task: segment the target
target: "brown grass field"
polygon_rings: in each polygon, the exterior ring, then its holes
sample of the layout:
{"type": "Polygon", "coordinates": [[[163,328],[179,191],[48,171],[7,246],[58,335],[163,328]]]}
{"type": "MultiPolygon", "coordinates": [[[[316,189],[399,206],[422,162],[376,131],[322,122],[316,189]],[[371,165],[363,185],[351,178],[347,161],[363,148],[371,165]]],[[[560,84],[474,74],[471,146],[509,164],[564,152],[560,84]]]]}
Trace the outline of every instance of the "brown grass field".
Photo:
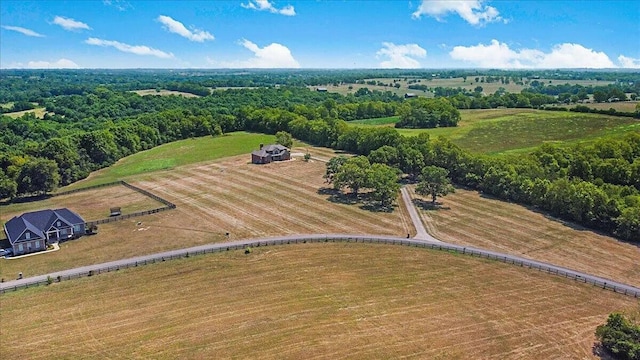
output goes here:
{"type": "Polygon", "coordinates": [[[149,95],[164,96],[173,95],[187,97],[201,97],[198,95],[184,92],[168,90],[164,90],[156,91],[156,89],[142,89],[144,90],[141,90],[131,91],[134,92],[141,96],[149,95]]]}
{"type": "Polygon", "coordinates": [[[44,107],[38,107],[34,109],[15,112],[13,112],[2,114],[15,119],[20,117],[26,114],[27,113],[34,113],[35,117],[39,119],[42,119],[47,112],[44,107]]]}
{"type": "Polygon", "coordinates": [[[292,359],[381,358],[474,359],[593,359],[594,332],[611,311],[633,309],[637,300],[570,280],[497,262],[421,249],[385,245],[328,243],[256,248],[249,256],[239,251],[194,257],[34,288],[3,295],[0,317],[0,349],[5,359],[164,358],[180,359],[231,358],[292,359]]]}
{"type": "MultiPolygon", "coordinates": [[[[6,260],[0,259],[0,276],[11,280],[19,272],[29,276],[85,265],[226,240],[225,233],[230,231],[230,240],[236,239],[293,234],[326,233],[378,234],[401,236],[415,232],[404,207],[399,205],[393,213],[373,212],[361,209],[357,206],[330,202],[329,195],[320,194],[318,190],[326,185],[322,179],[325,169],[324,163],[316,160],[305,162],[301,159],[260,166],[249,164],[247,154],[212,162],[207,162],[131,177],[127,181],[177,204],[177,209],[161,213],[98,226],[98,234],[61,244],[61,251],[19,259],[6,260]]],[[[90,193],[80,192],[73,202],[64,203],[82,215],[85,209],[77,207],[95,197],[90,193]]],[[[308,148],[312,155],[328,159],[335,154],[331,149],[308,148]]],[[[108,201],[95,210],[104,215],[113,202],[108,201]]],[[[3,216],[20,213],[23,209],[3,210],[3,216]]],[[[304,153],[305,148],[293,149],[304,153]]]]}
{"type": "MultiPolygon", "coordinates": [[[[600,110],[609,110],[611,107],[617,111],[626,112],[636,112],[636,107],[639,102],[637,101],[623,101],[625,102],[601,103],[593,103],[583,104],[581,105],[600,110]]],[[[575,107],[574,105],[570,107],[575,107]]]]}
{"type": "Polygon", "coordinates": [[[476,192],[457,188],[456,193],[439,199],[441,206],[438,210],[419,210],[428,232],[443,241],[489,249],[543,261],[630,284],[636,286],[640,286],[640,247],[561,221],[522,206],[482,196],[476,192]]]}

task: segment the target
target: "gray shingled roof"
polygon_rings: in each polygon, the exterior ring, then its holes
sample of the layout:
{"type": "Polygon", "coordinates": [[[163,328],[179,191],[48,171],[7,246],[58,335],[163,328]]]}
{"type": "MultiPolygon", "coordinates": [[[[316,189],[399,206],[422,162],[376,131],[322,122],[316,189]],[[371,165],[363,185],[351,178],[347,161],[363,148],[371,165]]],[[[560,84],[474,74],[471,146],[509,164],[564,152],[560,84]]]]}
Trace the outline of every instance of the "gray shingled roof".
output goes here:
{"type": "Polygon", "coordinates": [[[280,152],[288,149],[284,146],[279,144],[271,144],[263,147],[263,149],[267,151],[268,152],[280,152]]]}
{"type": "Polygon", "coordinates": [[[44,232],[48,230],[54,222],[58,219],[72,225],[84,224],[85,222],[77,213],[65,208],[52,210],[50,209],[26,213],[20,216],[14,217],[5,223],[4,227],[6,235],[12,245],[26,229],[43,238],[45,237],[44,232]]]}
{"type": "Polygon", "coordinates": [[[269,156],[269,155],[266,150],[262,149],[260,150],[258,150],[252,151],[252,155],[260,156],[261,157],[265,157],[269,156]]]}

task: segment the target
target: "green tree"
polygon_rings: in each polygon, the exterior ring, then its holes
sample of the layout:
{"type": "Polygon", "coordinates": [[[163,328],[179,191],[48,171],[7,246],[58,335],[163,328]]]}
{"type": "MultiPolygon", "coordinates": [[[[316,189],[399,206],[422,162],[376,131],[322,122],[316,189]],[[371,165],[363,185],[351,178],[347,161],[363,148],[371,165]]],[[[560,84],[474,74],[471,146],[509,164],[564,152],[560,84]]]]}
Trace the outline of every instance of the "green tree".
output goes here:
{"type": "Polygon", "coordinates": [[[341,155],[336,157],[331,158],[326,164],[326,171],[323,177],[328,183],[332,183],[335,176],[339,171],[342,166],[349,159],[345,156],[341,155]]]}
{"type": "Polygon", "coordinates": [[[11,198],[15,197],[17,193],[17,184],[14,180],[9,177],[0,168],[0,199],[11,198]]]}
{"type": "Polygon", "coordinates": [[[366,187],[368,179],[367,172],[370,166],[368,159],[364,156],[359,156],[357,157],[349,158],[340,168],[334,178],[333,184],[335,189],[340,190],[345,187],[351,188],[353,196],[357,197],[359,189],[366,187]]]}
{"type": "Polygon", "coordinates": [[[596,332],[596,336],[604,348],[618,359],[631,360],[640,360],[640,322],[639,320],[640,310],[636,316],[628,317],[619,313],[613,313],[609,315],[606,323],[597,327],[596,332]]]}
{"type": "Polygon", "coordinates": [[[17,182],[18,186],[17,190],[19,194],[43,194],[55,190],[59,184],[60,176],[58,173],[58,167],[55,161],[42,158],[36,158],[35,160],[29,161],[22,167],[18,175],[17,182]]]}
{"type": "Polygon", "coordinates": [[[288,148],[291,148],[293,144],[293,139],[291,134],[287,132],[283,131],[280,131],[276,133],[276,143],[284,146],[288,148]]]}
{"type": "Polygon", "coordinates": [[[397,197],[400,186],[398,183],[398,174],[397,170],[384,164],[374,163],[367,171],[367,180],[366,187],[372,189],[371,195],[374,200],[380,202],[380,206],[384,208],[391,206],[397,197]]]}
{"type": "Polygon", "coordinates": [[[397,110],[400,120],[395,127],[420,128],[427,128],[456,126],[460,119],[460,112],[452,105],[450,101],[445,98],[440,97],[435,99],[421,98],[414,99],[404,102],[397,110]]]}
{"type": "Polygon", "coordinates": [[[391,166],[397,166],[399,159],[398,151],[394,146],[385,145],[375,150],[371,151],[368,157],[369,160],[372,164],[375,163],[385,164],[391,166]]]}
{"type": "Polygon", "coordinates": [[[416,193],[423,196],[431,196],[432,200],[432,204],[435,204],[437,196],[444,196],[455,191],[448,177],[448,172],[446,169],[434,166],[428,166],[423,169],[420,177],[420,181],[416,188],[416,193]]]}

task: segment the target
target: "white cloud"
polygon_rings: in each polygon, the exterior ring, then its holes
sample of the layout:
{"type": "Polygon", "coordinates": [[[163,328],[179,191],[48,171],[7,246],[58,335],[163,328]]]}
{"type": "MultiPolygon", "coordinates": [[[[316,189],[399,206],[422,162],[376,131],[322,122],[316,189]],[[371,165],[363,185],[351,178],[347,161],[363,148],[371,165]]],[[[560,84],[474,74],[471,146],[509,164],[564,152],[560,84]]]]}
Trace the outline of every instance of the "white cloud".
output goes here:
{"type": "Polygon", "coordinates": [[[175,56],[171,53],[169,53],[156,49],[143,45],[131,45],[123,43],[116,41],[105,40],[96,38],[88,38],[85,42],[86,44],[107,47],[113,47],[120,51],[125,52],[132,53],[138,55],[148,55],[155,56],[161,58],[172,58],[175,56]]]}
{"type": "Polygon", "coordinates": [[[268,11],[272,13],[275,13],[287,16],[294,16],[296,15],[294,7],[292,5],[288,5],[280,9],[276,8],[273,3],[268,0],[248,0],[248,4],[241,3],[241,6],[245,8],[260,11],[268,11]]]}
{"type": "Polygon", "coordinates": [[[206,40],[214,40],[214,36],[208,32],[203,30],[192,28],[192,30],[187,29],[181,22],[177,21],[172,18],[168,16],[161,15],[156,19],[163,24],[165,29],[170,32],[177,34],[186,38],[192,41],[199,42],[203,42],[206,40]]]}
{"type": "Polygon", "coordinates": [[[423,15],[431,16],[439,21],[443,21],[443,18],[450,13],[456,13],[462,18],[470,24],[476,26],[491,22],[494,22],[502,20],[497,9],[491,6],[484,5],[485,0],[423,0],[417,9],[412,15],[413,18],[419,18],[423,15]]]}
{"type": "Polygon", "coordinates": [[[601,68],[611,68],[616,67],[605,53],[592,50],[579,44],[567,43],[555,45],[550,52],[546,53],[536,49],[526,49],[513,50],[506,44],[494,39],[489,45],[480,44],[473,46],[455,46],[449,54],[452,59],[470,63],[474,66],[486,68],[601,68]]]}
{"type": "Polygon", "coordinates": [[[1,27],[7,30],[15,31],[23,34],[24,35],[34,37],[45,37],[45,36],[34,31],[26,28],[14,26],[6,26],[4,25],[1,27]]]}
{"type": "Polygon", "coordinates": [[[80,67],[74,62],[68,59],[62,58],[54,62],[42,61],[29,61],[26,66],[26,68],[35,69],[76,69],[80,67]]]}
{"type": "Polygon", "coordinates": [[[207,57],[207,62],[213,66],[225,68],[300,68],[300,64],[298,62],[292,55],[290,50],[285,46],[277,43],[273,43],[262,48],[258,47],[254,42],[244,39],[238,43],[254,53],[254,57],[243,61],[231,61],[233,62],[216,61],[207,57]]]}
{"type": "Polygon", "coordinates": [[[618,60],[621,65],[621,67],[626,68],[640,69],[640,59],[630,58],[632,57],[627,57],[623,55],[618,56],[618,60]]]}
{"type": "Polygon", "coordinates": [[[60,16],[56,16],[53,21],[53,23],[62,27],[66,30],[70,31],[74,31],[83,29],[90,30],[91,28],[85,23],[69,18],[62,17],[60,16]]]}
{"type": "Polygon", "coordinates": [[[418,68],[421,66],[418,60],[414,59],[414,57],[423,58],[427,56],[427,51],[416,44],[395,45],[394,43],[382,42],[383,47],[375,54],[378,56],[384,56],[390,59],[383,61],[378,65],[382,68],[418,68]]]}

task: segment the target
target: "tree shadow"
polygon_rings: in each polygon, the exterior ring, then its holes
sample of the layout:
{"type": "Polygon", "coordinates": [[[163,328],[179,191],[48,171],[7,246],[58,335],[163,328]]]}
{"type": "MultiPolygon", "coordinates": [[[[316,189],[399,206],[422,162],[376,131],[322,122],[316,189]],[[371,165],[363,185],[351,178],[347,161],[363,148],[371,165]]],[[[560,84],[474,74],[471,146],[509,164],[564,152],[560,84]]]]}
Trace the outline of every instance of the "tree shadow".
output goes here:
{"type": "Polygon", "coordinates": [[[381,205],[381,203],[372,199],[370,194],[365,192],[363,193],[358,193],[357,196],[352,193],[345,194],[342,191],[331,188],[323,187],[316,192],[321,195],[328,196],[327,200],[334,203],[350,205],[361,203],[360,208],[367,211],[376,212],[383,212],[390,213],[394,211],[395,207],[393,204],[385,206],[381,205]]]}
{"type": "Polygon", "coordinates": [[[592,349],[592,354],[600,359],[605,360],[612,360],[617,359],[607,352],[607,351],[602,345],[600,342],[597,342],[593,344],[592,349]]]}
{"type": "Polygon", "coordinates": [[[345,194],[341,191],[336,189],[323,187],[316,192],[321,195],[326,195],[328,201],[335,203],[351,205],[358,203],[359,196],[354,196],[351,194],[345,194]]]}
{"type": "Polygon", "coordinates": [[[423,210],[449,210],[452,208],[448,207],[442,206],[442,202],[437,201],[434,203],[430,201],[426,201],[418,198],[419,199],[412,199],[413,204],[417,207],[423,210]]]}
{"type": "Polygon", "coordinates": [[[366,200],[360,207],[361,209],[372,212],[377,212],[392,213],[395,209],[395,205],[392,204],[384,206],[378,201],[366,200]]]}
{"type": "Polygon", "coordinates": [[[7,200],[0,201],[0,205],[5,205],[23,203],[27,203],[39,201],[51,198],[52,196],[49,194],[43,194],[39,195],[35,195],[26,197],[22,197],[10,199],[5,199],[7,200]]]}

